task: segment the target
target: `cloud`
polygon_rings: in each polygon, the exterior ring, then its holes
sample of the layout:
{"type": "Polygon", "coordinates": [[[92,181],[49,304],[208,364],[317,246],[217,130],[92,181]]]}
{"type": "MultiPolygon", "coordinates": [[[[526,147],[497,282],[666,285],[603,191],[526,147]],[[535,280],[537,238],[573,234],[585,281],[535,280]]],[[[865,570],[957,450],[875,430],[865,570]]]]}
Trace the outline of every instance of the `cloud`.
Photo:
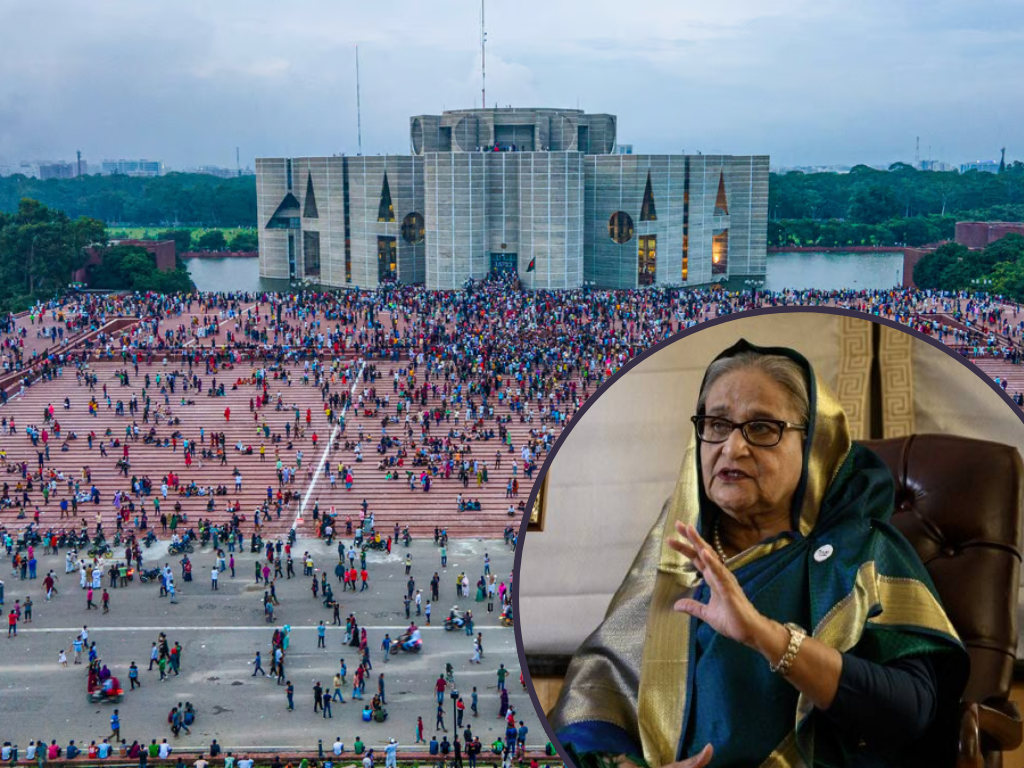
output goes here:
{"type": "MultiPolygon", "coordinates": [[[[515,4],[490,1],[487,5],[487,102],[518,106],[575,107],[619,115],[619,141],[633,143],[637,152],[694,151],[772,154],[773,164],[881,162],[911,159],[915,135],[950,162],[991,154],[1005,143],[1011,158],[1023,155],[1011,140],[1024,115],[1017,74],[1024,69],[1024,5],[1014,0],[934,0],[927,5],[911,0],[720,0],[714,4],[686,0],[589,0],[584,10],[577,2],[526,0],[515,4]]],[[[472,106],[480,101],[479,1],[433,0],[428,14],[416,0],[393,0],[388,4],[309,0],[286,7],[264,0],[104,0],[41,0],[0,5],[0,93],[0,161],[71,158],[77,148],[93,163],[107,157],[154,157],[172,165],[234,164],[234,146],[242,146],[243,164],[258,156],[331,154],[356,150],[355,43],[360,52],[363,152],[408,152],[409,116],[472,106]]]]}

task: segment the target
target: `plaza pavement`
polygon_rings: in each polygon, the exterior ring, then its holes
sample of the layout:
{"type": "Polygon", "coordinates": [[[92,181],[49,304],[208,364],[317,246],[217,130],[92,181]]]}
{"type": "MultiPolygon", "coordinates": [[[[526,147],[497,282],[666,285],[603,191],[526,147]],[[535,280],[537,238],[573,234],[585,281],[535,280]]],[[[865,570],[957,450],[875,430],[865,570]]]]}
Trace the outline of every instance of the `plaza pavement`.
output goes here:
{"type": "MultiPolygon", "coordinates": [[[[69,652],[67,669],[58,665],[58,654],[87,625],[101,657],[127,690],[120,708],[122,739],[144,741],[168,739],[178,749],[205,748],[213,738],[237,754],[249,748],[315,749],[320,738],[328,748],[340,734],[348,749],[358,735],[369,746],[385,744],[392,736],[402,745],[413,745],[417,715],[423,718],[425,739],[435,733],[436,701],[433,685],[448,661],[455,667],[455,683],[466,704],[465,720],[486,745],[502,733],[496,672],[501,662],[508,670],[509,701],[530,728],[529,746],[547,741],[525,689],[519,684],[520,667],[513,630],[499,626],[500,604],[488,615],[485,603],[475,603],[475,582],[483,571],[484,551],[490,554],[492,572],[507,585],[515,556],[501,540],[450,540],[447,569],[441,569],[439,551],[430,540],[414,540],[410,549],[399,546],[391,554],[368,552],[369,590],[343,593],[333,572],[338,550],[320,541],[302,538],[293,549],[297,578],[278,579],[276,625],[265,624],[262,607],[263,586],[254,584],[254,554],[236,552],[236,578],[222,572],[218,591],[211,591],[210,570],[215,556],[209,547],[191,554],[194,581],[181,582],[180,556],[166,557],[166,539],[143,551],[146,568],[171,563],[179,592],[176,606],[159,597],[159,582],[131,582],[127,588],[110,589],[111,611],[88,610],[77,572],[65,575],[65,555],[39,555],[38,579],[22,581],[11,574],[10,560],[5,558],[0,575],[6,586],[5,614],[16,600],[31,595],[34,606],[33,623],[20,623],[17,638],[0,640],[0,739],[26,747],[30,739],[87,745],[108,736],[114,704],[89,704],[86,698],[86,665],[76,666],[69,652]],[[377,692],[377,674],[385,672],[388,721],[382,724],[362,722],[360,705],[350,703],[353,675],[358,663],[358,649],[343,644],[344,627],[328,626],[325,649],[318,649],[316,627],[321,618],[329,626],[333,613],[312,597],[309,577],[303,577],[299,556],[309,549],[317,567],[327,569],[343,618],[351,612],[367,630],[373,668],[366,686],[365,701],[377,692]],[[379,645],[386,631],[395,639],[407,625],[402,598],[406,588],[404,557],[411,552],[416,587],[429,596],[429,581],[435,571],[441,576],[440,599],[434,607],[431,627],[423,627],[424,650],[420,655],[397,654],[385,665],[379,645]],[[273,626],[292,626],[285,673],[295,686],[295,712],[287,712],[285,690],[271,676],[253,678],[250,663],[258,649],[269,672],[273,626]],[[181,675],[160,684],[157,670],[148,671],[151,644],[162,631],[183,646],[181,675]],[[343,704],[334,702],[330,721],[313,712],[312,689],[315,679],[328,687],[343,657],[349,669],[343,704]],[[452,606],[473,610],[476,631],[483,633],[483,664],[471,664],[472,640],[462,631],[445,632],[442,620],[452,606]],[[198,712],[191,734],[173,738],[166,717],[172,706],[190,700],[198,712]],[[59,574],[59,594],[50,602],[44,601],[42,579],[51,567],[59,574]],[[464,570],[471,580],[470,598],[455,598],[455,577],[464,570]],[[141,689],[129,691],[128,666],[134,659],[140,668],[141,689]],[[479,697],[479,717],[472,717],[470,692],[475,684],[479,697]]],[[[451,697],[445,696],[445,721],[450,739],[454,737],[451,697]]]]}

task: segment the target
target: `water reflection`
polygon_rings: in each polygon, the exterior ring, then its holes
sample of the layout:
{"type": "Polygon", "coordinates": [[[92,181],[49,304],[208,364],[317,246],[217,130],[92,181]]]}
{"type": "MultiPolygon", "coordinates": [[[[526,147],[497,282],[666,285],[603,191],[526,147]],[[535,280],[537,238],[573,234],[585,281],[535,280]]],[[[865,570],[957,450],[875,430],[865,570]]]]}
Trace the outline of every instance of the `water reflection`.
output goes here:
{"type": "MultiPolygon", "coordinates": [[[[765,289],[775,291],[790,289],[818,289],[827,290],[845,288],[868,289],[886,289],[902,284],[903,256],[899,253],[860,254],[791,252],[774,254],[768,256],[765,289]]],[[[190,259],[187,263],[190,273],[198,288],[203,291],[287,291],[290,287],[288,280],[260,278],[258,259],[211,258],[207,259],[190,259]]]]}

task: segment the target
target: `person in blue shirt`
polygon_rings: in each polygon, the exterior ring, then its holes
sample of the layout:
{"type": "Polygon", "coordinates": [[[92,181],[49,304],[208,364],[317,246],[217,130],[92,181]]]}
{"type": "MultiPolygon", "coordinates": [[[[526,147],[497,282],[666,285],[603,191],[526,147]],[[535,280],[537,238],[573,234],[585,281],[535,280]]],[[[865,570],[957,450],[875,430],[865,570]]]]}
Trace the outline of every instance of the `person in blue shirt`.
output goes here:
{"type": "Polygon", "coordinates": [[[75,740],[70,740],[69,744],[65,752],[67,760],[73,759],[79,755],[81,751],[75,744],[75,740]]]}
{"type": "Polygon", "coordinates": [[[507,726],[505,735],[506,747],[507,750],[512,751],[514,748],[517,741],[518,732],[513,722],[507,726]]]}
{"type": "Polygon", "coordinates": [[[111,725],[112,731],[111,738],[120,739],[120,727],[119,710],[115,709],[111,717],[111,725]]]}
{"type": "Polygon", "coordinates": [[[111,746],[105,738],[102,743],[98,747],[98,757],[102,759],[109,758],[111,746]]]}

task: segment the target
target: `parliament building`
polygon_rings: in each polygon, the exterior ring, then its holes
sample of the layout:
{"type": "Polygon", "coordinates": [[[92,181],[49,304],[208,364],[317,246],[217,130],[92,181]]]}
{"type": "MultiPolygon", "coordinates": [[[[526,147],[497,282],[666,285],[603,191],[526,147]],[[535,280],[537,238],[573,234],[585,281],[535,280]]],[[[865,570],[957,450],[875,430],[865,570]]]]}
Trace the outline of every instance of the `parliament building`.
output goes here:
{"type": "Polygon", "coordinates": [[[769,156],[616,154],[616,116],[576,110],[497,108],[449,111],[410,118],[410,155],[261,158],[256,160],[260,272],[261,277],[310,281],[328,287],[374,288],[388,280],[451,291],[496,272],[515,272],[527,289],[570,289],[589,284],[604,288],[702,285],[765,278],[769,156]]]}

